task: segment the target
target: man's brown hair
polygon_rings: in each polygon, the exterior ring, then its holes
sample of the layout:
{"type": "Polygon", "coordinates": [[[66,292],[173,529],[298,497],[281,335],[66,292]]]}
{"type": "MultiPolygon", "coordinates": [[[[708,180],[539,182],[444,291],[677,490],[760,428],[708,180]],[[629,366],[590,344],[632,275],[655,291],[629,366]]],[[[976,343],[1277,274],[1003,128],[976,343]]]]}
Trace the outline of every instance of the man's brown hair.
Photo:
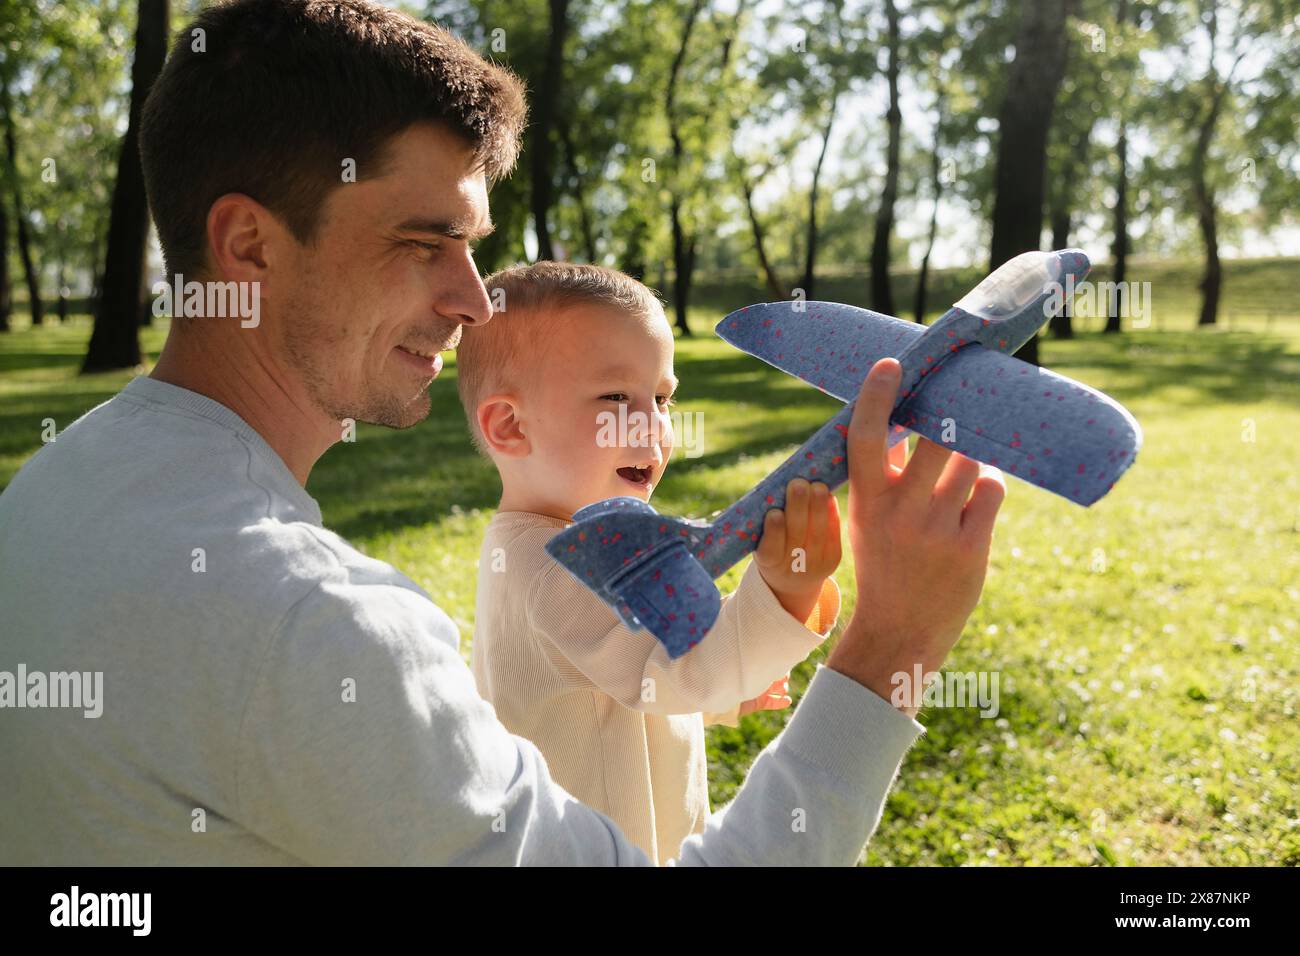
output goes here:
{"type": "Polygon", "coordinates": [[[224,193],[248,194],[282,219],[299,242],[311,241],[327,194],[341,184],[345,159],[354,160],[358,179],[380,175],[387,141],[416,122],[440,122],[469,141],[490,182],[510,172],[515,163],[526,112],[522,85],[511,72],[490,63],[446,30],[364,0],[233,0],[206,8],[177,36],[170,55],[143,108],[140,147],[147,194],[169,275],[201,272],[206,246],[206,218],[212,203],[224,193]]]}
{"type": "Polygon", "coordinates": [[[663,318],[662,304],[652,290],[626,274],[607,267],[542,260],[530,265],[516,265],[491,275],[483,281],[494,306],[494,317],[484,325],[463,328],[457,352],[457,386],[475,448],[486,457],[488,453],[476,421],[478,401],[495,391],[520,389],[543,364],[547,343],[552,340],[565,308],[580,305],[603,305],[640,319],[663,318]]]}

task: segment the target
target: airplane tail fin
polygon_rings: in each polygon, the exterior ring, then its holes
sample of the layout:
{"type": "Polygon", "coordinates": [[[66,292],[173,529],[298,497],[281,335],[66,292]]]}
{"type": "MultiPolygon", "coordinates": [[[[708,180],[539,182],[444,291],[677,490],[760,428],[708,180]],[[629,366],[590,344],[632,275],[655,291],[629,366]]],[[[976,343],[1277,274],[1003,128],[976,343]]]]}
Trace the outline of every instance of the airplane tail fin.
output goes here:
{"type": "Polygon", "coordinates": [[[574,514],[574,523],[547,542],[547,552],[586,586],[594,590],[633,631],[645,627],[663,643],[671,658],[678,658],[703,637],[715,622],[722,602],[711,575],[701,565],[695,553],[708,526],[658,514],[650,505],[633,497],[615,497],[587,506],[574,514]]]}

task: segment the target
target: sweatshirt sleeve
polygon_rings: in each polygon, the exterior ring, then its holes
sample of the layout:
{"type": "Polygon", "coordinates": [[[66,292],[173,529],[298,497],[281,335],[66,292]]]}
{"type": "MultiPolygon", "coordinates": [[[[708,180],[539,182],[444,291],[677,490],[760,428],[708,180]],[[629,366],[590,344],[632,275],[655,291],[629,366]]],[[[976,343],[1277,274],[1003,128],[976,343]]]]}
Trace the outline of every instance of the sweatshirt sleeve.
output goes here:
{"type": "MultiPolygon", "coordinates": [[[[605,694],[628,708],[656,714],[710,713],[727,715],[739,702],[753,698],[811,653],[829,633],[810,630],[787,613],[751,561],[735,591],[724,599],[715,625],[695,647],[674,661],[649,630],[633,631],[596,595],[556,562],[548,562],[534,580],[526,602],[529,628],[605,694]]],[[[832,581],[834,610],[838,612],[838,591],[832,581]]]]}
{"type": "Polygon", "coordinates": [[[905,754],[925,728],[852,679],[821,665],[783,732],[759,754],[734,800],[709,816],[703,832],[686,838],[673,865],[772,866],[855,865],[878,824],[889,792],[905,754]]]}
{"type": "MultiPolygon", "coordinates": [[[[817,602],[805,623],[806,628],[825,637],[829,635],[838,618],[840,606],[840,592],[834,579],[829,577],[825,580],[817,602]]],[[[705,726],[716,725],[737,727],[740,719],[739,708],[744,701],[738,701],[731,709],[719,713],[703,712],[703,722],[705,726]]],[[[784,675],[778,675],[774,681],[784,675]]]]}
{"type": "MultiPolygon", "coordinates": [[[[236,747],[234,817],[257,836],[306,863],[332,865],[649,865],[650,861],[608,817],[581,804],[554,781],[535,745],[508,733],[476,691],[471,673],[455,648],[455,625],[426,597],[400,586],[322,584],[296,604],[268,642],[243,712],[236,747]]],[[[783,733],[760,755],[736,798],[682,845],[680,864],[853,864],[874,827],[901,760],[922,727],[879,697],[842,675],[821,669],[783,733]]]]}

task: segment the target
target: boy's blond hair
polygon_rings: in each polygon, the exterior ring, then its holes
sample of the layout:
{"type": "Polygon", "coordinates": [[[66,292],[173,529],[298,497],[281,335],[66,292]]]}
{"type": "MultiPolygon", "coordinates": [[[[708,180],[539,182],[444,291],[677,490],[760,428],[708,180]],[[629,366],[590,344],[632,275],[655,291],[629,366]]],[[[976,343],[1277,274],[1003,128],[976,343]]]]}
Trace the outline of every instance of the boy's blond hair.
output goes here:
{"type": "Polygon", "coordinates": [[[475,448],[486,457],[490,457],[476,420],[478,402],[494,392],[521,389],[543,365],[541,361],[567,307],[584,304],[606,305],[645,319],[663,315],[662,304],[654,292],[628,275],[604,266],[543,261],[528,265],[518,265],[496,272],[484,281],[495,310],[492,319],[483,326],[465,327],[457,351],[457,386],[475,448]]]}

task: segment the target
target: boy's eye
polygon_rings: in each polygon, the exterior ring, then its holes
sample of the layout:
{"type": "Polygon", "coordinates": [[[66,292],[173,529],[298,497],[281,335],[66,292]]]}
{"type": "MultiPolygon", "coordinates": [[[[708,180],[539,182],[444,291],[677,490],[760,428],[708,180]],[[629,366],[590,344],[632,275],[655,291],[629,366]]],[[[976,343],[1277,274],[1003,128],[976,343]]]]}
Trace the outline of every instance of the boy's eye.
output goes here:
{"type": "MultiPolygon", "coordinates": [[[[601,400],[611,401],[623,403],[629,401],[629,396],[625,393],[609,393],[601,396],[601,400]]],[[[674,398],[670,395],[665,395],[661,394],[656,396],[656,402],[659,407],[663,408],[672,407],[675,403],[674,398]]]]}

